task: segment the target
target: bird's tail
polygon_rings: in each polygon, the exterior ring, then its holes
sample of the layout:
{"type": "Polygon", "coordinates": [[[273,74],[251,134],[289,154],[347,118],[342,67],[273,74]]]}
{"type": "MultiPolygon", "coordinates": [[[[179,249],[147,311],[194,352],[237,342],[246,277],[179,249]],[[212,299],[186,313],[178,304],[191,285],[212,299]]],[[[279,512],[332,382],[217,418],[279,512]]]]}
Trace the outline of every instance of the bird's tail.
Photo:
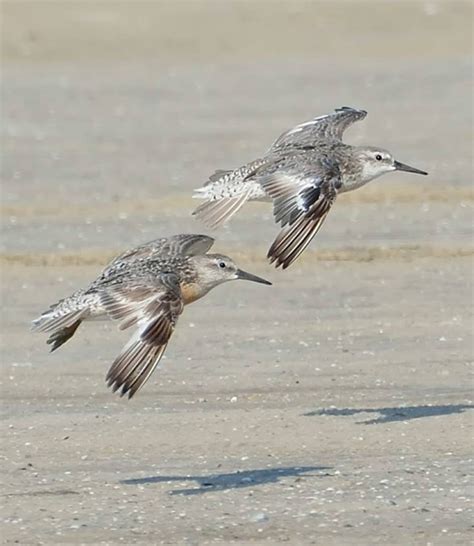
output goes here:
{"type": "Polygon", "coordinates": [[[55,350],[72,337],[82,321],[90,315],[89,301],[84,295],[84,291],[78,291],[68,298],[61,300],[53,305],[32,322],[32,330],[38,332],[43,332],[52,333],[47,342],[52,346],[51,351],[55,350]]]}
{"type": "Polygon", "coordinates": [[[229,220],[243,205],[250,197],[254,188],[254,182],[245,180],[251,169],[247,166],[243,166],[238,169],[232,170],[218,170],[209,177],[209,179],[204,186],[195,190],[193,198],[206,200],[206,201],[193,211],[193,215],[209,227],[213,229],[219,227],[229,220]]]}
{"type": "MultiPolygon", "coordinates": [[[[195,209],[192,214],[210,228],[214,229],[219,227],[228,221],[244,204],[248,199],[251,191],[251,187],[244,187],[241,192],[231,197],[222,196],[207,197],[206,201],[195,209]]],[[[197,193],[193,197],[200,197],[197,193]]]]}
{"type": "Polygon", "coordinates": [[[55,351],[73,336],[77,329],[80,325],[82,321],[81,319],[78,319],[69,326],[62,327],[58,330],[54,331],[47,340],[47,344],[51,346],[51,352],[55,351]]]}

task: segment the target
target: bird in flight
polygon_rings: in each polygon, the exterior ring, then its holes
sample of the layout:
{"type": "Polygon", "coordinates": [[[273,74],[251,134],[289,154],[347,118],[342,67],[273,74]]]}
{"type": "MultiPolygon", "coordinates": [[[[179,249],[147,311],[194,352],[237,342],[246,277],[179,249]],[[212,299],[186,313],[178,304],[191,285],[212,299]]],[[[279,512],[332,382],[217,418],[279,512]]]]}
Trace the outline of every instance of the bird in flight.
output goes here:
{"type": "Polygon", "coordinates": [[[184,307],[202,297],[215,287],[226,282],[239,279],[270,285],[269,281],[239,269],[232,259],[222,254],[207,254],[215,240],[205,235],[182,234],[155,240],[125,252],[113,260],[103,271],[100,276],[85,289],[79,290],[52,306],[33,322],[33,330],[51,333],[48,342],[54,351],[72,337],[82,322],[100,319],[112,319],[118,321],[121,330],[133,327],[135,332],[111,366],[106,379],[111,388],[130,398],[143,386],[153,372],[162,357],[184,307]]]}
{"type": "Polygon", "coordinates": [[[345,130],[354,123],[365,118],[368,112],[348,107],[342,107],[329,114],[318,117],[298,125],[280,135],[264,155],[234,170],[217,170],[203,187],[196,189],[193,197],[205,200],[192,214],[212,228],[217,228],[226,222],[248,201],[272,201],[274,220],[282,227],[267,254],[270,262],[285,269],[293,263],[309,244],[321,227],[336,199],[338,194],[354,190],[387,172],[398,171],[426,175],[426,172],[395,160],[391,153],[384,149],[371,146],[354,146],[343,143],[342,138],[345,130]]]}

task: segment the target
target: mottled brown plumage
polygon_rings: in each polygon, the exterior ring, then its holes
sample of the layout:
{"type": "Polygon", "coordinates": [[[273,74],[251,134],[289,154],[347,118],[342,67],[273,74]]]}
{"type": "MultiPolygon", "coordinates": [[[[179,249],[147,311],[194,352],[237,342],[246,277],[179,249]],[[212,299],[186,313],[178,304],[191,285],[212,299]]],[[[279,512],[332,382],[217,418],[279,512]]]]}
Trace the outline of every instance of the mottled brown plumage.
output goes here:
{"type": "Polygon", "coordinates": [[[211,228],[218,227],[231,218],[246,202],[251,200],[272,201],[275,220],[283,228],[268,251],[268,258],[278,266],[285,268],[295,261],[321,227],[338,193],[351,191],[388,172],[398,170],[422,174],[427,173],[396,161],[389,152],[380,148],[351,146],[342,142],[343,133],[352,124],[365,118],[368,112],[343,106],[331,113],[300,124],[283,133],[263,156],[235,170],[217,171],[202,188],[196,190],[193,197],[206,200],[193,213],[211,228]]]}
{"type": "Polygon", "coordinates": [[[229,257],[219,254],[207,254],[213,243],[213,239],[207,236],[190,234],[158,239],[125,252],[113,260],[87,289],[78,291],[54,305],[33,322],[33,330],[52,333],[48,341],[53,351],[71,338],[82,321],[105,318],[118,321],[120,329],[135,328],[135,333],[111,366],[107,376],[107,384],[115,391],[120,390],[121,395],[127,394],[130,398],[142,387],[159,363],[185,305],[197,300],[218,285],[231,280],[242,279],[267,284],[272,284],[259,277],[240,270],[229,257]]]}

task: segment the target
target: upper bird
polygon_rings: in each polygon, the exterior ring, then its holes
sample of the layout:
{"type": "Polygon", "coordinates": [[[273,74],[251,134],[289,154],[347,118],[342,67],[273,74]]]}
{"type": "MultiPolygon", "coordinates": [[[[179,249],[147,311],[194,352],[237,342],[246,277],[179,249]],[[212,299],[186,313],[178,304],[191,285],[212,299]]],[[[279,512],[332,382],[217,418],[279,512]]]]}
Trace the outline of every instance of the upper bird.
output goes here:
{"type": "Polygon", "coordinates": [[[270,285],[269,281],[239,269],[230,257],[219,254],[206,254],[214,242],[213,238],[204,235],[184,234],[155,240],[126,252],[114,259],[88,288],[76,292],[52,306],[33,322],[33,330],[52,333],[47,343],[52,345],[52,352],[63,344],[75,333],[82,321],[109,318],[120,321],[119,328],[124,329],[134,326],[136,331],[112,365],[107,375],[107,382],[114,392],[119,389],[130,398],[141,388],[158,365],[184,306],[202,297],[214,287],[227,281],[242,279],[270,285]]]}
{"type": "Polygon", "coordinates": [[[338,194],[356,189],[384,174],[396,170],[426,175],[426,172],[399,162],[385,149],[369,146],[352,146],[342,142],[343,133],[352,124],[366,117],[367,111],[342,106],[331,113],[300,124],[282,134],[263,156],[235,170],[217,170],[203,187],[196,190],[193,197],[206,200],[193,213],[210,227],[218,227],[236,213],[247,200],[273,200],[273,211],[276,222],[280,223],[282,229],[268,251],[270,262],[285,269],[304,251],[323,223],[338,194]]]}

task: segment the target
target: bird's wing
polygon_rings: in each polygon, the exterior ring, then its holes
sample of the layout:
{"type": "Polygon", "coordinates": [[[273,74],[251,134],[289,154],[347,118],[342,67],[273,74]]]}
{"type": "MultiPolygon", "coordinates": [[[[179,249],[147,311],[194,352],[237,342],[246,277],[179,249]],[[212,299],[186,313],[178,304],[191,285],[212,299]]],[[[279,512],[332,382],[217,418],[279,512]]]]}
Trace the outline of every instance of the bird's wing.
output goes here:
{"type": "Polygon", "coordinates": [[[276,262],[277,267],[282,266],[284,270],[302,253],[319,230],[336,198],[338,189],[341,185],[340,172],[337,163],[325,159],[317,161],[306,155],[298,157],[297,162],[293,162],[273,173],[263,176],[259,181],[264,189],[273,199],[273,210],[275,219],[283,227],[268,251],[268,257],[271,263],[276,262]]]}
{"type": "Polygon", "coordinates": [[[196,234],[181,234],[168,238],[168,243],[164,245],[160,253],[163,254],[177,254],[193,256],[207,253],[215,242],[214,238],[206,235],[196,234]]]}
{"type": "Polygon", "coordinates": [[[344,131],[351,125],[356,122],[365,118],[368,113],[364,110],[359,110],[349,107],[342,107],[329,114],[314,118],[298,125],[288,130],[279,136],[277,140],[270,146],[269,152],[275,152],[288,147],[303,148],[310,148],[323,139],[333,139],[341,141],[344,131]]]}
{"type": "Polygon", "coordinates": [[[150,241],[126,251],[113,260],[109,267],[118,263],[130,262],[142,258],[147,258],[171,254],[194,255],[204,254],[211,248],[214,243],[214,239],[206,235],[196,234],[180,234],[165,238],[161,238],[150,241]]]}
{"type": "Polygon", "coordinates": [[[108,268],[119,263],[131,262],[136,259],[147,257],[149,257],[151,253],[160,253],[163,246],[167,244],[168,238],[163,237],[137,246],[131,249],[125,251],[119,255],[109,264],[108,268]]]}
{"type": "Polygon", "coordinates": [[[111,318],[120,321],[120,329],[124,329],[134,325],[138,327],[136,332],[113,363],[107,375],[107,384],[115,391],[121,389],[121,396],[128,394],[129,399],[141,388],[151,375],[158,364],[163,354],[184,306],[178,276],[173,273],[163,273],[157,278],[147,278],[138,280],[131,284],[125,283],[111,287],[101,292],[101,302],[111,318]]]}

